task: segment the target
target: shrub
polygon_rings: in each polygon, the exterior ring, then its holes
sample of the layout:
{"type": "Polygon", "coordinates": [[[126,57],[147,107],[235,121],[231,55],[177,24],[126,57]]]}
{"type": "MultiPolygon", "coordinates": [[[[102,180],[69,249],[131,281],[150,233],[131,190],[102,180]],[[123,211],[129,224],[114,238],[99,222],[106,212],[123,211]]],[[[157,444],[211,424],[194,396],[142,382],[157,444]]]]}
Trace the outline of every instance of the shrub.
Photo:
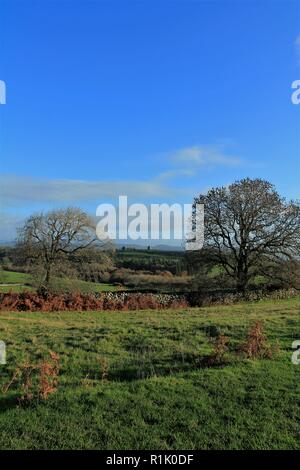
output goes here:
{"type": "Polygon", "coordinates": [[[262,323],[260,321],[256,321],[250,328],[248,334],[247,341],[243,344],[241,348],[241,352],[245,353],[247,358],[251,359],[260,358],[267,358],[271,359],[273,356],[273,352],[271,347],[268,343],[267,340],[262,323]]]}
{"type": "Polygon", "coordinates": [[[39,384],[38,395],[41,399],[46,400],[50,394],[56,392],[58,383],[59,367],[59,356],[51,350],[50,355],[51,360],[45,361],[42,362],[39,367],[39,384]]]}
{"type": "Polygon", "coordinates": [[[2,387],[2,392],[6,393],[14,383],[18,383],[20,388],[20,395],[18,399],[19,404],[26,404],[39,399],[45,400],[53,393],[57,390],[59,371],[59,356],[52,351],[49,351],[50,359],[44,361],[37,365],[26,362],[16,369],[10,382],[2,387]]]}
{"type": "Polygon", "coordinates": [[[214,344],[214,349],[212,354],[208,359],[208,365],[212,366],[213,365],[220,365],[224,363],[225,361],[227,351],[228,353],[229,347],[228,349],[229,338],[222,334],[220,334],[217,338],[214,344]]]}

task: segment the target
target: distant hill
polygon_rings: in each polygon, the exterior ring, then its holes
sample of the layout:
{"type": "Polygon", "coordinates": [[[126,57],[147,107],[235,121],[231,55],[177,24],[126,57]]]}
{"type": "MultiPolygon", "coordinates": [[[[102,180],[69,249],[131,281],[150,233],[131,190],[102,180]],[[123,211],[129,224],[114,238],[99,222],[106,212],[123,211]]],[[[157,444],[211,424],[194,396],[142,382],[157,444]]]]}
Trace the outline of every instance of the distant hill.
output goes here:
{"type": "Polygon", "coordinates": [[[12,247],[16,245],[16,242],[14,241],[0,240],[0,246],[3,246],[12,247]]]}
{"type": "Polygon", "coordinates": [[[122,249],[124,246],[126,250],[134,249],[135,250],[142,250],[140,251],[148,250],[149,245],[150,246],[150,250],[148,251],[169,251],[174,252],[178,251],[180,252],[185,251],[183,247],[178,245],[173,245],[161,244],[155,245],[147,244],[143,245],[131,244],[124,244],[116,243],[115,246],[118,250],[122,249]]]}

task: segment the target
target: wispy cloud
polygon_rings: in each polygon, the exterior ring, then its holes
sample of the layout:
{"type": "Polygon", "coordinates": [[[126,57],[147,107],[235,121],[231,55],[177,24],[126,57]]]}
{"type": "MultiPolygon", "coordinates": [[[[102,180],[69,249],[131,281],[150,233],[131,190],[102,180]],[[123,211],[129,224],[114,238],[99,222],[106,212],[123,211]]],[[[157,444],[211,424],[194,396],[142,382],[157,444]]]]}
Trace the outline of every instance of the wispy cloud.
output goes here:
{"type": "Polygon", "coordinates": [[[160,198],[180,197],[188,192],[183,189],[170,188],[164,181],[159,178],[147,181],[93,181],[62,179],[42,179],[23,177],[11,175],[2,175],[0,178],[0,198],[3,206],[24,206],[32,204],[58,203],[71,203],[91,201],[95,201],[99,204],[104,199],[112,199],[116,198],[120,195],[124,194],[131,198],[138,198],[141,200],[162,197],[160,198]]]}
{"type": "Polygon", "coordinates": [[[129,198],[142,200],[159,198],[163,199],[180,198],[184,196],[192,197],[190,185],[176,187],[174,183],[177,179],[189,178],[198,175],[200,169],[216,167],[237,167],[243,163],[241,159],[227,154],[222,145],[198,145],[177,150],[163,156],[167,166],[166,170],[147,180],[97,180],[93,181],[87,180],[61,179],[42,179],[10,175],[0,175],[0,199],[3,207],[25,207],[33,204],[41,206],[48,204],[92,202],[100,203],[104,200],[116,198],[125,193],[129,198]]]}
{"type": "Polygon", "coordinates": [[[21,225],[25,217],[34,210],[40,210],[55,206],[91,204],[97,205],[106,200],[116,201],[119,195],[127,195],[130,200],[147,201],[151,202],[156,200],[167,201],[174,201],[191,200],[199,188],[198,176],[203,168],[236,167],[245,164],[243,160],[226,152],[227,144],[221,145],[197,145],[184,148],[163,155],[161,163],[165,162],[165,170],[148,179],[134,180],[103,180],[45,179],[13,175],[0,175],[0,195],[1,205],[4,211],[1,215],[1,226],[0,241],[14,237],[16,233],[16,227],[21,225]],[[193,178],[192,183],[185,183],[184,178],[193,178]],[[14,212],[21,212],[22,216],[16,216],[14,212]]]}
{"type": "Polygon", "coordinates": [[[34,210],[46,209],[55,206],[91,204],[97,205],[106,200],[116,201],[119,195],[127,195],[130,200],[147,201],[151,202],[156,200],[167,201],[173,201],[191,200],[199,188],[199,175],[203,168],[236,167],[248,164],[239,157],[230,155],[226,150],[229,145],[227,143],[220,145],[197,145],[184,148],[163,155],[161,161],[165,163],[166,169],[150,179],[138,180],[97,180],[53,179],[42,179],[11,175],[0,175],[0,198],[3,211],[1,215],[1,226],[0,241],[15,237],[16,227],[21,225],[25,217],[34,210]],[[185,183],[184,178],[193,178],[192,182],[185,183]],[[14,212],[21,212],[22,216],[16,216],[14,212]]]}
{"type": "Polygon", "coordinates": [[[168,156],[173,164],[184,164],[189,165],[193,167],[214,167],[218,166],[235,167],[239,166],[243,164],[243,160],[239,157],[228,155],[224,150],[223,146],[209,145],[199,145],[195,146],[189,147],[173,152],[168,156]]]}

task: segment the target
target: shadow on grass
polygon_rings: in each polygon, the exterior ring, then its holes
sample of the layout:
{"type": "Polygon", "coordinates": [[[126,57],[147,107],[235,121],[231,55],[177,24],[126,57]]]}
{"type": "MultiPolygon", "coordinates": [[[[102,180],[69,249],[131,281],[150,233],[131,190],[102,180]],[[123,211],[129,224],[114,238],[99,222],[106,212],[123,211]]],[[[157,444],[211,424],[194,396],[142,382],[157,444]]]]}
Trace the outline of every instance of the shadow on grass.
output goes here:
{"type": "Polygon", "coordinates": [[[3,412],[16,407],[18,404],[18,399],[16,394],[12,395],[2,396],[0,399],[0,412],[3,412]]]}
{"type": "Polygon", "coordinates": [[[139,361],[129,361],[124,362],[118,367],[114,366],[108,373],[108,380],[111,381],[127,382],[146,379],[146,378],[171,376],[177,374],[190,372],[208,368],[216,368],[220,369],[225,367],[230,364],[229,360],[215,362],[211,356],[197,356],[193,354],[187,355],[180,361],[176,353],[172,356],[164,359],[145,358],[141,357],[139,361]]]}

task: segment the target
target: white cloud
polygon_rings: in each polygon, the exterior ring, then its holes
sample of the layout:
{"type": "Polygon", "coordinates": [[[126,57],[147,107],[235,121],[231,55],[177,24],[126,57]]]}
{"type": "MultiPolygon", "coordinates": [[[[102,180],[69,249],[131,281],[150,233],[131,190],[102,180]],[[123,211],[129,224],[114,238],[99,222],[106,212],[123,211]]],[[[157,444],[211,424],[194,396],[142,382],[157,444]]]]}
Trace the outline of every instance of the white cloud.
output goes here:
{"type": "Polygon", "coordinates": [[[183,196],[193,197],[190,186],[178,188],[174,187],[174,182],[171,186],[167,184],[173,180],[196,176],[202,167],[235,167],[241,165],[242,159],[228,155],[223,150],[223,146],[203,145],[184,148],[168,154],[164,156],[166,163],[169,163],[169,168],[149,180],[97,181],[62,179],[42,179],[12,175],[0,175],[0,199],[3,207],[25,207],[34,204],[42,207],[48,203],[55,204],[90,202],[94,201],[98,204],[104,200],[116,198],[120,195],[126,195],[130,198],[141,200],[159,198],[166,199],[179,198],[183,196]]]}
{"type": "Polygon", "coordinates": [[[58,203],[71,203],[89,201],[95,201],[99,204],[104,199],[112,199],[116,198],[120,195],[126,195],[130,198],[136,198],[143,199],[160,197],[165,198],[180,197],[188,192],[183,189],[170,188],[165,184],[159,178],[147,181],[94,181],[59,179],[42,179],[14,176],[15,175],[6,176],[2,175],[0,178],[0,199],[3,206],[24,206],[32,204],[58,203]]]}
{"type": "Polygon", "coordinates": [[[195,179],[193,179],[193,187],[190,183],[185,185],[182,180],[186,178],[197,177],[203,168],[229,167],[238,167],[245,163],[239,158],[227,154],[224,150],[227,144],[221,145],[200,145],[188,147],[163,155],[167,168],[156,176],[149,180],[95,181],[64,179],[43,179],[10,175],[0,175],[0,201],[4,211],[1,216],[1,224],[0,241],[14,238],[16,234],[16,227],[22,225],[25,216],[17,216],[12,213],[15,208],[28,216],[36,207],[37,210],[46,209],[50,206],[79,205],[86,203],[93,203],[97,205],[106,200],[115,200],[121,195],[127,195],[129,199],[151,202],[158,199],[165,201],[181,201],[185,199],[191,200],[199,189],[195,179]],[[174,183],[180,180],[180,186],[174,183]]]}
{"type": "Polygon", "coordinates": [[[213,167],[220,166],[233,167],[240,166],[243,162],[240,158],[229,155],[225,153],[222,146],[203,145],[201,146],[197,146],[189,147],[176,151],[169,155],[170,159],[174,164],[183,163],[190,165],[194,167],[213,167]]]}

